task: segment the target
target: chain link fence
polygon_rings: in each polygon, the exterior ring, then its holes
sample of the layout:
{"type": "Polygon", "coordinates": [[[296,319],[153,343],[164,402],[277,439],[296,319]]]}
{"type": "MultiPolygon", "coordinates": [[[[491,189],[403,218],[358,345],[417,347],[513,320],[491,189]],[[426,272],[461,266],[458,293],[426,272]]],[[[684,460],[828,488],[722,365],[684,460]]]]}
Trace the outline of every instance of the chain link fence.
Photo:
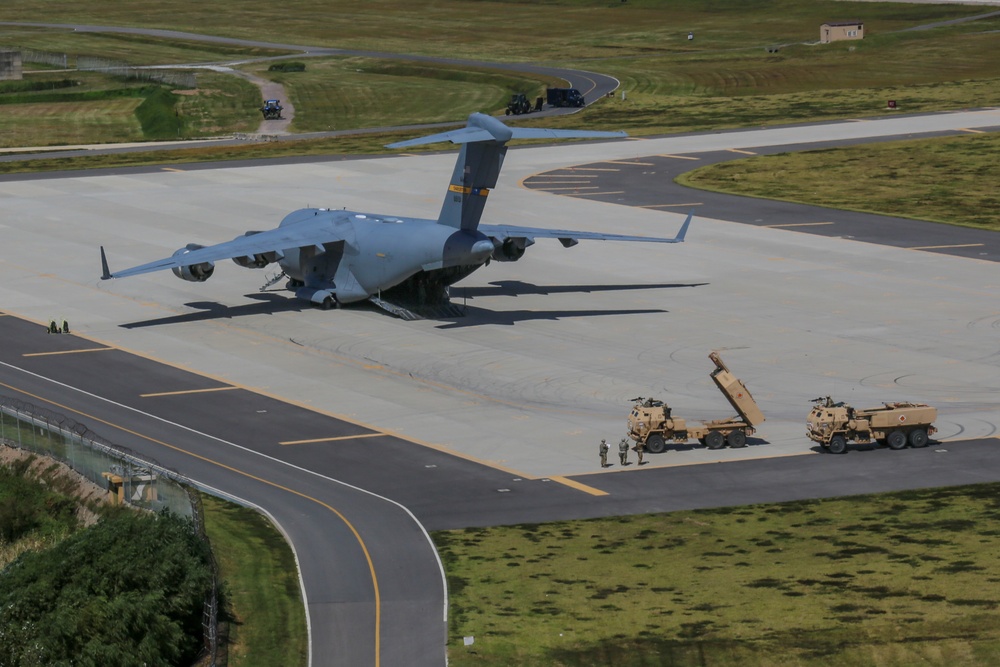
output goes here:
{"type": "MultiPolygon", "coordinates": [[[[60,461],[88,480],[108,490],[111,501],[153,511],[168,510],[173,513],[191,519],[200,538],[207,542],[200,500],[192,482],[175,471],[160,465],[147,456],[140,457],[128,449],[114,444],[94,433],[86,426],[64,415],[13,398],[0,395],[0,443],[60,461]]],[[[205,602],[203,616],[203,636],[205,644],[205,655],[210,656],[211,667],[226,663],[225,648],[218,642],[218,570],[213,556],[211,564],[213,574],[211,591],[205,602]]]]}

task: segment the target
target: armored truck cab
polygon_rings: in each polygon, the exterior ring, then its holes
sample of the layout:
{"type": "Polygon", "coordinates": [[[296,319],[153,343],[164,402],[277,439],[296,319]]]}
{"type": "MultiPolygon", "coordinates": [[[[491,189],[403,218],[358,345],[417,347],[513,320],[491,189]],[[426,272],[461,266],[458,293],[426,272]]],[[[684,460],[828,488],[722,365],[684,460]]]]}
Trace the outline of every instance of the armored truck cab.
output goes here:
{"type": "Polygon", "coordinates": [[[880,445],[886,445],[893,449],[902,449],[908,444],[913,447],[925,447],[936,430],[933,424],[937,417],[936,409],[925,404],[906,402],[885,403],[881,406],[865,409],[856,409],[842,402],[835,402],[829,397],[815,399],[807,420],[807,436],[829,452],[839,454],[845,452],[848,442],[867,443],[874,441],[880,445]]]}

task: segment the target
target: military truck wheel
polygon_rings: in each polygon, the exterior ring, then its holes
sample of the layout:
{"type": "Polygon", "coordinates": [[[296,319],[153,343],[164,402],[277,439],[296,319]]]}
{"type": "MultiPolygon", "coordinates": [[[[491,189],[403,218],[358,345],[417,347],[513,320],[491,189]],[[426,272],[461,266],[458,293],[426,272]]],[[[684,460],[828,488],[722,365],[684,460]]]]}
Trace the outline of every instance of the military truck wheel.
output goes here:
{"type": "Polygon", "coordinates": [[[665,442],[662,436],[656,434],[649,436],[644,447],[651,453],[659,454],[665,451],[665,442]]]}
{"type": "Polygon", "coordinates": [[[726,439],[728,444],[731,448],[740,448],[745,446],[746,442],[746,435],[744,431],[740,430],[733,430],[728,435],[726,439]]]}
{"type": "Polygon", "coordinates": [[[904,448],[907,443],[906,435],[901,431],[896,431],[890,432],[885,440],[890,449],[897,450],[904,448]]]}
{"type": "Polygon", "coordinates": [[[827,446],[828,451],[834,454],[841,454],[845,452],[847,444],[845,438],[840,435],[834,435],[827,446]]]}
{"type": "Polygon", "coordinates": [[[723,447],[725,439],[722,433],[718,431],[712,431],[705,435],[705,443],[708,448],[714,450],[723,447]]]}
{"type": "Polygon", "coordinates": [[[909,443],[912,447],[917,448],[925,447],[928,443],[928,437],[927,432],[923,429],[918,428],[910,432],[908,437],[909,443]]]}

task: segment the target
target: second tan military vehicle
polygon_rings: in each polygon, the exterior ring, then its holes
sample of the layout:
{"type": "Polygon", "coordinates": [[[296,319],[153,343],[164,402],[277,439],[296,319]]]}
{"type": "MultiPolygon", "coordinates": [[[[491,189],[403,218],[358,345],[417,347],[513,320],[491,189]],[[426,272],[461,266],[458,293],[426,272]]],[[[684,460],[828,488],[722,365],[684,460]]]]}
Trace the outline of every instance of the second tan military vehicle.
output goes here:
{"type": "Polygon", "coordinates": [[[742,381],[732,374],[715,351],[708,356],[717,366],[710,376],[738,414],[733,418],[688,424],[686,420],[672,416],[672,409],[660,400],[637,398],[627,421],[628,437],[645,447],[650,453],[659,453],[664,451],[668,442],[684,443],[693,438],[710,449],[718,449],[728,443],[733,448],[744,447],[748,435],[753,435],[756,426],[765,421],[765,417],[742,381]]]}
{"type": "Polygon", "coordinates": [[[926,446],[936,429],[933,425],[937,415],[935,408],[925,404],[905,402],[885,403],[881,406],[867,409],[856,409],[842,402],[835,402],[829,397],[814,399],[815,404],[807,419],[807,436],[829,452],[839,454],[844,452],[849,442],[869,443],[873,441],[881,445],[886,445],[892,449],[903,449],[907,444],[917,448],[926,446]]]}

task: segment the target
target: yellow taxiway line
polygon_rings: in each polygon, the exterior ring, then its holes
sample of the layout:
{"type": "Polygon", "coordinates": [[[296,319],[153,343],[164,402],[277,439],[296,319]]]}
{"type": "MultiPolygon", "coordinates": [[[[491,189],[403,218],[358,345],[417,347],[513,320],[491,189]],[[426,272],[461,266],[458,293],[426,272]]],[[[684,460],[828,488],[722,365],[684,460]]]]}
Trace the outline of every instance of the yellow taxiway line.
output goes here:
{"type": "Polygon", "coordinates": [[[381,437],[385,437],[389,435],[385,433],[367,433],[369,434],[364,434],[330,437],[304,440],[278,442],[282,446],[317,443],[359,439],[364,438],[381,437]]]}
{"type": "Polygon", "coordinates": [[[568,478],[561,476],[551,476],[546,479],[565,485],[569,487],[589,494],[595,496],[604,496],[609,495],[608,492],[589,486],[568,478]]]}
{"type": "Polygon", "coordinates": [[[144,398],[169,396],[193,394],[213,392],[235,390],[240,389],[239,387],[231,386],[225,386],[223,387],[208,388],[200,389],[184,390],[164,392],[140,394],[140,397],[144,398]]]}
{"type": "Polygon", "coordinates": [[[789,223],[785,224],[765,225],[765,227],[772,228],[787,228],[794,227],[813,226],[817,226],[832,225],[836,223],[832,222],[811,222],[809,223],[789,223]]]}
{"type": "Polygon", "coordinates": [[[952,248],[981,247],[986,244],[980,243],[972,243],[970,244],[939,245],[929,246],[909,247],[906,249],[917,250],[944,249],[952,248]]]}
{"type": "Polygon", "coordinates": [[[29,353],[22,354],[23,357],[32,357],[47,356],[93,352],[114,350],[117,348],[109,347],[102,347],[98,348],[93,348],[74,350],[29,353]]]}

